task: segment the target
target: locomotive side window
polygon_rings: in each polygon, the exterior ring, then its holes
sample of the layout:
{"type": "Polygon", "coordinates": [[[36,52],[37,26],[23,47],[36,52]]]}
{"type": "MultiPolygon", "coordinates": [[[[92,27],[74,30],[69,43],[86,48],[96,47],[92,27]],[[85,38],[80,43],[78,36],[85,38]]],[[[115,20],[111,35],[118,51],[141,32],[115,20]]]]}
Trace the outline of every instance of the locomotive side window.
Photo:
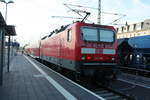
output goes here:
{"type": "Polygon", "coordinates": [[[68,42],[72,40],[72,30],[70,28],[67,33],[67,40],[68,42]]]}

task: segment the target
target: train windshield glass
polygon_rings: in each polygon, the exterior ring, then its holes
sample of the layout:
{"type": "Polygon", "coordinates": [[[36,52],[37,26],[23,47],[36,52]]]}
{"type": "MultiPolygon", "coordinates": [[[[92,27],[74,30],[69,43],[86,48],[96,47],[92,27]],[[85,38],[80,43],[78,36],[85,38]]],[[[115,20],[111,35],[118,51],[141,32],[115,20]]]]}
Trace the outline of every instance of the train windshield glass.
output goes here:
{"type": "Polygon", "coordinates": [[[114,32],[110,30],[99,30],[99,34],[100,34],[99,40],[105,42],[113,42],[114,40],[114,32]]]}
{"type": "Polygon", "coordinates": [[[97,36],[98,30],[95,28],[82,28],[82,30],[83,40],[92,41],[98,41],[98,37],[97,36]]]}
{"type": "Polygon", "coordinates": [[[111,30],[97,28],[87,27],[82,27],[81,29],[82,39],[88,41],[96,41],[109,42],[113,42],[114,40],[114,32],[111,30]]]}

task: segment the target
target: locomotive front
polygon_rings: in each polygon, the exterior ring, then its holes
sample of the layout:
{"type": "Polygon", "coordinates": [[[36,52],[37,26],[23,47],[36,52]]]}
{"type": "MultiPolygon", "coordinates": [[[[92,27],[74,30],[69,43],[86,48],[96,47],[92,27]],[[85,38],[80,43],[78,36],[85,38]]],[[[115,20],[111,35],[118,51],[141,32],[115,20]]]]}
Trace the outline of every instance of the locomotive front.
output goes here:
{"type": "Polygon", "coordinates": [[[102,74],[112,75],[113,72],[114,74],[114,70],[115,68],[117,55],[116,51],[117,47],[116,34],[116,32],[114,28],[110,26],[97,25],[93,24],[85,24],[82,23],[78,24],[78,35],[79,39],[78,42],[78,46],[79,52],[77,56],[77,57],[79,61],[80,70],[86,75],[91,75],[93,76],[96,72],[96,74],[99,73],[99,75],[102,74]]]}

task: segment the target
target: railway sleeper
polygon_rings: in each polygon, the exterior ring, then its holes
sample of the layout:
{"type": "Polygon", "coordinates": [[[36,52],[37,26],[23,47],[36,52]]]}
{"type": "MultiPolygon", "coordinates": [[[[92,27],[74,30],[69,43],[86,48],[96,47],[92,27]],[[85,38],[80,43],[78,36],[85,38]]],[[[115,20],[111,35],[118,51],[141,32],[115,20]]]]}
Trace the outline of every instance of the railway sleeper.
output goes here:
{"type": "Polygon", "coordinates": [[[106,100],[123,100],[121,99],[126,100],[126,99],[121,98],[123,97],[117,96],[113,96],[111,97],[107,97],[106,100]]]}

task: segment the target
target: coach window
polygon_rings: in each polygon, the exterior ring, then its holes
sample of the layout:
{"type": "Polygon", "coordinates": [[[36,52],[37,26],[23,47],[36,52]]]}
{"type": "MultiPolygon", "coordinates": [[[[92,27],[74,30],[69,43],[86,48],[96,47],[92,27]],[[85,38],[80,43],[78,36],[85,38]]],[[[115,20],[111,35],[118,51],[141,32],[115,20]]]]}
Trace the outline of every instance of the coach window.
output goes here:
{"type": "Polygon", "coordinates": [[[68,42],[72,40],[72,30],[70,28],[67,33],[67,40],[68,42]]]}

